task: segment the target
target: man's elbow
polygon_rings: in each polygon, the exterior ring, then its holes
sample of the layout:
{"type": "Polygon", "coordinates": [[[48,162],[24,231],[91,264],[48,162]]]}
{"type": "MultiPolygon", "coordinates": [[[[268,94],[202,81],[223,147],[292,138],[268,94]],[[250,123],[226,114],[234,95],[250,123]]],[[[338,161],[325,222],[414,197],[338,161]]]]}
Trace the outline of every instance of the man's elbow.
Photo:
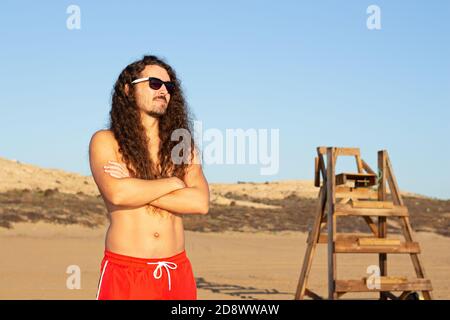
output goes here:
{"type": "Polygon", "coordinates": [[[208,214],[209,210],[209,201],[206,201],[200,205],[198,209],[199,214],[205,215],[208,214]]]}
{"type": "Polygon", "coordinates": [[[201,208],[201,214],[205,215],[208,214],[209,210],[210,198],[209,190],[203,195],[201,203],[202,203],[201,208]]]}
{"type": "Polygon", "coordinates": [[[110,191],[109,194],[108,199],[111,203],[112,205],[117,206],[125,205],[124,201],[126,201],[126,197],[124,197],[123,192],[117,188],[114,188],[116,189],[110,191]]]}
{"type": "Polygon", "coordinates": [[[115,206],[126,206],[131,205],[130,200],[130,192],[127,192],[127,188],[129,191],[129,185],[126,184],[127,178],[122,178],[110,186],[110,188],[108,191],[108,195],[107,197],[111,204],[115,206]]]}
{"type": "Polygon", "coordinates": [[[120,194],[116,192],[110,195],[109,200],[113,206],[119,206],[123,205],[123,199],[120,194]]]}

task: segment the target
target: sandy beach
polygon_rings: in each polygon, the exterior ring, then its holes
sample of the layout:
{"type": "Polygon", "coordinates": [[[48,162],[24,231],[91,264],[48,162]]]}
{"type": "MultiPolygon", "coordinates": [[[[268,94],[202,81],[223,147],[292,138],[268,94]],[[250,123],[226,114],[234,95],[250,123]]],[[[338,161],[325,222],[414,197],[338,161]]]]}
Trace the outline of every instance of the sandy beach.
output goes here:
{"type": "MultiPolygon", "coordinates": [[[[2,248],[0,299],[95,299],[99,274],[99,264],[103,252],[104,228],[89,228],[75,225],[67,226],[39,222],[16,224],[14,229],[0,229],[0,240],[2,248]],[[81,271],[81,289],[68,289],[65,282],[70,275],[65,272],[70,265],[78,265],[81,271]]],[[[306,234],[301,232],[257,233],[228,232],[220,233],[206,233],[186,231],[186,250],[192,263],[197,283],[199,299],[293,299],[305,249],[306,234]]],[[[450,299],[450,239],[431,233],[417,233],[417,238],[421,244],[423,251],[422,255],[427,273],[434,285],[434,299],[450,299]]],[[[338,258],[338,276],[358,278],[364,276],[368,265],[377,263],[377,255],[346,255],[338,258]]],[[[313,265],[310,281],[310,285],[318,294],[326,295],[326,259],[324,247],[319,247],[318,254],[313,265]]],[[[391,274],[413,275],[413,269],[408,256],[399,256],[389,255],[389,269],[391,274]]],[[[375,297],[368,293],[362,297],[375,297]]]]}

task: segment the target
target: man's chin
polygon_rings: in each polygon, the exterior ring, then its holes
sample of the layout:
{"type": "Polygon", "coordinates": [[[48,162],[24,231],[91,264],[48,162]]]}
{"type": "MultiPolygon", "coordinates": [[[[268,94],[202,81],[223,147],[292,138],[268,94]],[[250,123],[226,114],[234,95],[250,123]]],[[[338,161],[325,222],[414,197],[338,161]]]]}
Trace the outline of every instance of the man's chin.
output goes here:
{"type": "Polygon", "coordinates": [[[158,118],[162,117],[165,113],[165,110],[161,110],[155,111],[156,110],[152,110],[150,111],[146,111],[146,114],[152,117],[158,118]]]}

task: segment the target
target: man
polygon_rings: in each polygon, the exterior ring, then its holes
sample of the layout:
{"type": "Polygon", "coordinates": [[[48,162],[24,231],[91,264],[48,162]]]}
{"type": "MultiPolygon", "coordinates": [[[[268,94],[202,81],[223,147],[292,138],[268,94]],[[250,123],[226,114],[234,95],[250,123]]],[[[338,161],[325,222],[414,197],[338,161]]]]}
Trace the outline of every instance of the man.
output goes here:
{"type": "Polygon", "coordinates": [[[97,299],[197,299],[197,291],[193,270],[185,251],[184,234],[182,215],[187,214],[207,214],[209,207],[209,188],[199,163],[199,156],[192,137],[189,142],[189,152],[184,152],[183,159],[188,161],[174,161],[173,151],[179,142],[171,140],[173,130],[182,129],[192,134],[192,125],[189,120],[187,107],[176,72],[166,63],[155,56],[144,56],[143,58],[127,66],[120,74],[113,90],[109,129],[97,131],[91,138],[89,149],[91,171],[107,209],[110,223],[106,236],[104,257],[101,263],[97,299]]]}

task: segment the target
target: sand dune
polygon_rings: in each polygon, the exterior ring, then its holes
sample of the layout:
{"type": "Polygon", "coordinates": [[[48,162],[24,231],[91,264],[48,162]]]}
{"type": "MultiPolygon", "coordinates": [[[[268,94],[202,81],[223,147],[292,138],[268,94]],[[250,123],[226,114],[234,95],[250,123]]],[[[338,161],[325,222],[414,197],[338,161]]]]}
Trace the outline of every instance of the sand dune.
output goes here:
{"type": "MultiPolygon", "coordinates": [[[[60,192],[77,194],[76,193],[81,192],[87,195],[98,195],[98,190],[92,176],[85,176],[75,173],[71,173],[58,169],[47,169],[15,160],[11,160],[0,157],[0,191],[2,192],[16,188],[21,190],[26,188],[33,189],[38,188],[42,190],[58,188],[60,192]]],[[[317,198],[318,189],[314,185],[312,180],[283,180],[264,183],[241,182],[239,183],[210,183],[211,199],[213,203],[222,204],[229,204],[233,199],[226,195],[234,194],[239,195],[251,194],[254,198],[265,199],[284,199],[286,196],[293,195],[304,198],[317,198]]],[[[265,207],[255,202],[251,203],[241,201],[240,205],[246,206],[265,207]]],[[[426,197],[410,192],[402,191],[402,195],[422,197],[426,197]]]]}

